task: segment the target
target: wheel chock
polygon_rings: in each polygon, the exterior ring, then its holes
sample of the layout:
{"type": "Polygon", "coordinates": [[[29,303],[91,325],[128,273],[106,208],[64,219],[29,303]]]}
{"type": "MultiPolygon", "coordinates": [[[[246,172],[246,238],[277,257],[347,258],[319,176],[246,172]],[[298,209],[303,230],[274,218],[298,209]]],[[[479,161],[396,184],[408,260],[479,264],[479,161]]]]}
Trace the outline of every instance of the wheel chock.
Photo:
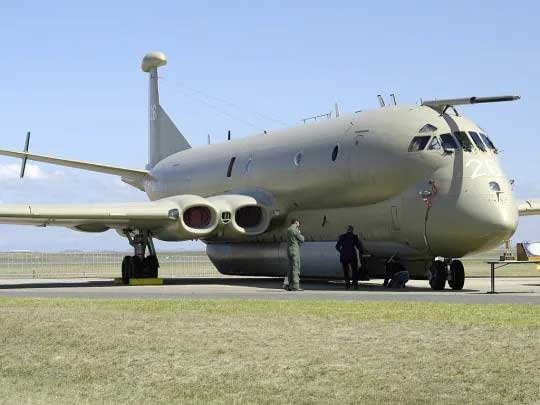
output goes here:
{"type": "MultiPolygon", "coordinates": [[[[146,285],[163,285],[163,278],[132,278],[130,279],[129,280],[129,285],[137,286],[146,285]]],[[[117,285],[124,285],[122,282],[122,278],[115,278],[114,280],[114,284],[117,285]]]]}

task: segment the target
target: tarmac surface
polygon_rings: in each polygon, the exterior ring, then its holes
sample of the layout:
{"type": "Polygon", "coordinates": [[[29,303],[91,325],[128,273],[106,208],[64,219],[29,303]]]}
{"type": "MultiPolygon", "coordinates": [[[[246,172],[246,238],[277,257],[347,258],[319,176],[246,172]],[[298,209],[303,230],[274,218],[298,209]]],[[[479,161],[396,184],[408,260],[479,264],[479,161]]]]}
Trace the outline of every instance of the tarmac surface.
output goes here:
{"type": "Polygon", "coordinates": [[[497,278],[495,284],[496,294],[488,294],[491,288],[490,278],[467,278],[463,291],[454,291],[448,288],[443,291],[430,290],[427,280],[411,280],[405,289],[388,289],[381,286],[382,280],[377,279],[367,282],[362,282],[358,290],[345,290],[342,282],[314,281],[304,281],[301,287],[306,290],[299,292],[291,292],[281,289],[282,278],[231,278],[181,278],[164,280],[164,285],[150,286],[130,286],[116,285],[112,279],[0,279],[0,297],[50,297],[116,299],[243,299],[280,300],[339,300],[362,301],[366,300],[462,303],[507,303],[540,304],[540,277],[506,278],[497,278]]]}

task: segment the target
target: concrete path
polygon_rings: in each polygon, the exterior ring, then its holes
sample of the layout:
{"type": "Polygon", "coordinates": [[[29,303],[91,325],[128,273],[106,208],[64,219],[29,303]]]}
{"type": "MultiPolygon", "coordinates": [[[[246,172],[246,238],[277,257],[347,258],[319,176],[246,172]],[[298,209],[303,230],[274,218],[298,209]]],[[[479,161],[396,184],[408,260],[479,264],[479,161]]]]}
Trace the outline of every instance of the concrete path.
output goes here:
{"type": "Polygon", "coordinates": [[[497,294],[486,294],[490,289],[490,278],[467,278],[464,291],[453,291],[449,289],[442,291],[432,291],[425,280],[411,280],[406,289],[394,290],[383,288],[380,279],[362,283],[359,290],[345,290],[340,282],[304,281],[302,287],[306,290],[301,292],[288,292],[281,289],[282,279],[268,278],[211,278],[167,279],[164,286],[119,286],[109,279],[0,279],[0,296],[37,297],[60,297],[116,299],[237,299],[292,300],[302,299],[315,300],[379,300],[466,303],[517,303],[540,304],[540,277],[535,278],[498,278],[495,285],[497,294]]]}

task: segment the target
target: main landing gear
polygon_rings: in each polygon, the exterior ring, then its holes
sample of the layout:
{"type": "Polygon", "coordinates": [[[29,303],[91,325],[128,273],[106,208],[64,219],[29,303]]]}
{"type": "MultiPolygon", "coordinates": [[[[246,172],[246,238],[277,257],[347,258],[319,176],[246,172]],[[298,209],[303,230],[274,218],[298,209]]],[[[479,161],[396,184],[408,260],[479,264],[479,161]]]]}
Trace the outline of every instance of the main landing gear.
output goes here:
{"type": "Polygon", "coordinates": [[[129,284],[129,280],[132,278],[157,278],[158,273],[159,264],[150,231],[140,231],[134,232],[130,230],[126,230],[123,232],[130,244],[134,249],[134,256],[124,256],[122,263],[122,284],[129,284]],[[147,247],[148,249],[149,255],[145,257],[147,247]]]}
{"type": "Polygon", "coordinates": [[[444,290],[447,279],[450,287],[454,290],[462,290],[465,282],[465,277],[464,266],[460,260],[454,260],[445,262],[440,260],[435,260],[432,264],[430,270],[430,277],[429,281],[430,285],[433,290],[444,290]]]}

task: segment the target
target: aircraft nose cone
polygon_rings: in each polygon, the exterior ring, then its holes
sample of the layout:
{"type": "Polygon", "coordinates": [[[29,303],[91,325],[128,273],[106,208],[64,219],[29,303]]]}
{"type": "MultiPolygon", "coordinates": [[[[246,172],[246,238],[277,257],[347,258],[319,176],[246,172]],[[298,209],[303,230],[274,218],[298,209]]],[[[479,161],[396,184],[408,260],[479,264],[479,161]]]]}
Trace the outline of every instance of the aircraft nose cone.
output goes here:
{"type": "Polygon", "coordinates": [[[518,216],[517,209],[511,209],[511,207],[502,206],[497,209],[484,210],[480,215],[477,214],[471,221],[474,228],[476,228],[477,233],[497,242],[508,239],[513,235],[517,227],[518,221],[518,216]]]}
{"type": "Polygon", "coordinates": [[[466,204],[456,211],[455,215],[450,218],[444,215],[442,210],[432,216],[429,221],[429,228],[428,237],[431,249],[435,254],[445,257],[460,257],[473,252],[489,250],[498,246],[513,235],[517,227],[518,221],[518,211],[513,201],[505,203],[484,200],[482,204],[478,202],[474,204],[466,204]]]}

